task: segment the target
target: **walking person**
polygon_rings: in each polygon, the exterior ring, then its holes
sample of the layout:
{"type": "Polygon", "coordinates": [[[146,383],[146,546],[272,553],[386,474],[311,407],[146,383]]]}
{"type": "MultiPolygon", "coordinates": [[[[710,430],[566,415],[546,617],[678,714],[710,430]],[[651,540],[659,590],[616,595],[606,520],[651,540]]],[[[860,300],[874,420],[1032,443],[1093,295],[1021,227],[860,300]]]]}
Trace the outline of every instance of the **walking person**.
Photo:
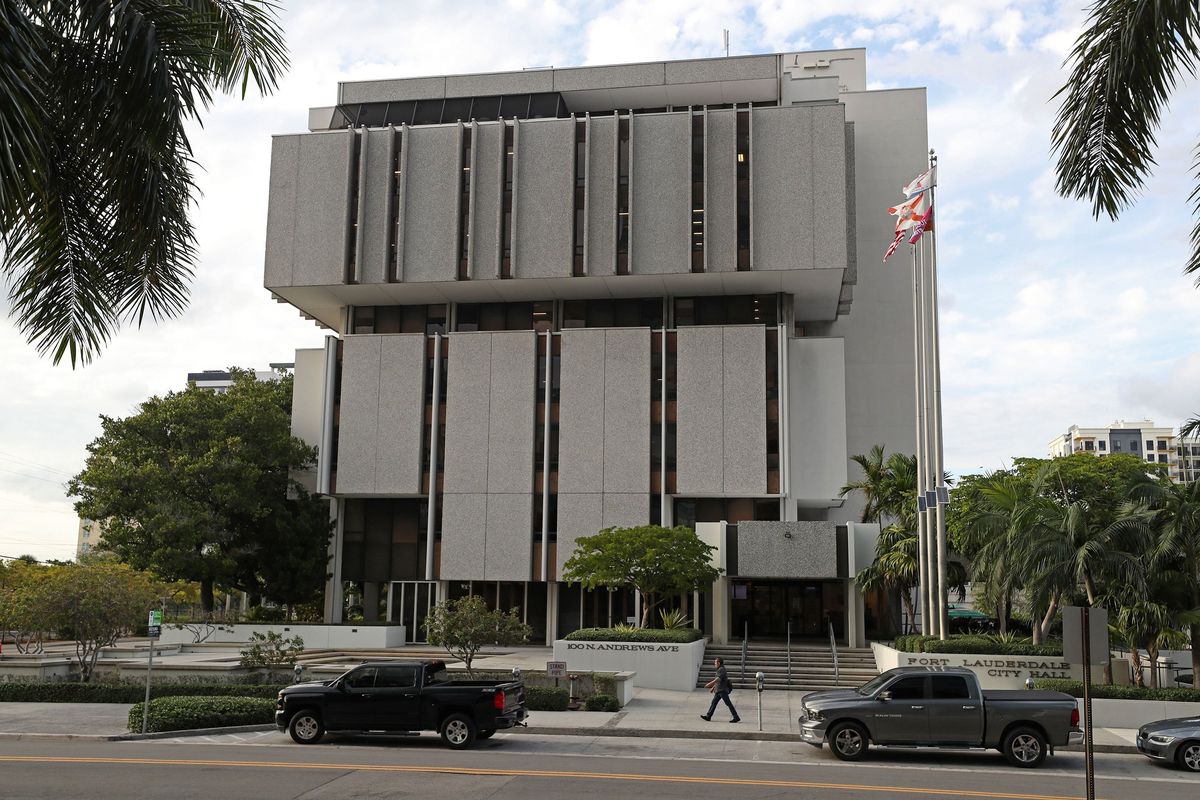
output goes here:
{"type": "Polygon", "coordinates": [[[710,721],[719,701],[723,701],[730,711],[732,716],[730,723],[740,723],[740,718],[730,699],[730,694],[733,689],[732,683],[729,678],[722,658],[718,657],[714,661],[716,672],[715,677],[705,685],[713,695],[712,701],[708,713],[700,716],[704,721],[710,721]]]}

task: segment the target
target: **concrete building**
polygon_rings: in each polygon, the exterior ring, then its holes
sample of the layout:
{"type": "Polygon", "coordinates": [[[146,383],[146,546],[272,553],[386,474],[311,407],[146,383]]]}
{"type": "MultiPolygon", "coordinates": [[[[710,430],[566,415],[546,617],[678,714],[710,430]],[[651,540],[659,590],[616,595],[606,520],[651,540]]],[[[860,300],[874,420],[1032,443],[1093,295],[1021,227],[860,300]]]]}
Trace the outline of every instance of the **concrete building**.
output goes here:
{"type": "Polygon", "coordinates": [[[77,558],[93,550],[99,549],[102,545],[102,532],[99,522],[80,517],[78,521],[77,538],[77,549],[76,554],[77,558]]]}
{"type": "MultiPolygon", "coordinates": [[[[194,384],[198,387],[209,389],[217,393],[225,393],[233,385],[232,374],[226,370],[203,370],[205,371],[188,373],[187,384],[194,384]]],[[[255,376],[257,380],[275,380],[278,376],[277,369],[290,369],[294,368],[294,363],[271,363],[268,371],[255,370],[255,376]]]]}
{"type": "Polygon", "coordinates": [[[503,608],[518,607],[539,638],[634,617],[638,599],[619,592],[587,592],[558,580],[577,539],[609,526],[687,523],[710,538],[727,573],[710,592],[679,599],[718,643],[731,637],[829,636],[859,642],[885,622],[880,597],[860,597],[849,579],[871,560],[871,529],[854,523],[860,508],[837,497],[848,476],[848,456],[878,444],[910,452],[915,438],[911,280],[906,261],[878,262],[893,235],[885,210],[928,162],[925,90],[867,91],[865,50],[848,50],[341,83],[333,106],[310,110],[308,131],[273,138],[264,286],[276,297],[333,332],[323,349],[297,352],[293,430],[321,451],[312,486],[332,499],[336,522],[326,620],[342,621],[348,591],[365,618],[403,621],[413,639],[434,600],[474,592],[503,608]]]}
{"type": "Polygon", "coordinates": [[[1101,456],[1117,453],[1132,454],[1148,462],[1166,465],[1171,479],[1177,482],[1194,480],[1200,469],[1200,441],[1189,439],[1185,441],[1176,435],[1175,428],[1156,426],[1153,420],[1118,420],[1105,427],[1084,428],[1077,425],[1070,426],[1067,431],[1051,440],[1048,449],[1051,457],[1065,456],[1075,452],[1089,452],[1101,456]]]}

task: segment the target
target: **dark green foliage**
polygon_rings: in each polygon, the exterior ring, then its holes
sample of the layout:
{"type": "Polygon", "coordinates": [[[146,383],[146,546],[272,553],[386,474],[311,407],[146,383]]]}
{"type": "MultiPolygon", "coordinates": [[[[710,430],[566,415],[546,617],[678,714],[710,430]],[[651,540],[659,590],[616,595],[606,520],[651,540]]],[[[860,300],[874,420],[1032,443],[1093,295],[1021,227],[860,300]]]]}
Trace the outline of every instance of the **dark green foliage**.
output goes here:
{"type": "MultiPolygon", "coordinates": [[[[62,682],[0,682],[0,702],[125,703],[134,703],[144,700],[145,684],[101,684],[62,682]]],[[[220,696],[274,699],[283,686],[274,684],[177,684],[152,685],[152,697],[197,696],[220,696]]]]}
{"type": "Polygon", "coordinates": [[[578,641],[646,642],[651,643],[690,643],[703,638],[704,634],[697,629],[674,629],[670,630],[641,628],[619,627],[615,628],[583,628],[566,635],[563,639],[578,641]]]}
{"type": "Polygon", "coordinates": [[[952,636],[941,642],[936,636],[914,635],[898,636],[895,641],[896,650],[907,652],[1007,655],[1048,656],[1063,656],[1062,642],[1053,642],[1035,645],[1028,642],[1008,642],[984,636],[974,636],[970,635],[952,636]]]}
{"type": "MultiPolygon", "coordinates": [[[[274,719],[275,700],[244,697],[221,697],[179,696],[151,699],[148,732],[170,731],[225,727],[271,723],[274,719]]],[[[136,703],[129,711],[128,724],[130,731],[141,731],[143,718],[143,703],[136,703]]]]}
{"type": "Polygon", "coordinates": [[[566,711],[570,699],[568,690],[564,688],[525,686],[525,704],[529,711],[566,711]]]}
{"type": "MultiPolygon", "coordinates": [[[[1104,699],[1141,700],[1172,702],[1200,702],[1200,690],[1184,688],[1149,688],[1120,685],[1093,685],[1090,693],[1093,698],[1104,699]]],[[[1083,681],[1059,679],[1042,679],[1035,682],[1036,689],[1064,692],[1078,698],[1083,696],[1083,681]]]]}
{"type": "Polygon", "coordinates": [[[616,698],[605,694],[596,694],[586,699],[584,706],[585,710],[590,711],[615,712],[620,710],[620,705],[616,698]]]}

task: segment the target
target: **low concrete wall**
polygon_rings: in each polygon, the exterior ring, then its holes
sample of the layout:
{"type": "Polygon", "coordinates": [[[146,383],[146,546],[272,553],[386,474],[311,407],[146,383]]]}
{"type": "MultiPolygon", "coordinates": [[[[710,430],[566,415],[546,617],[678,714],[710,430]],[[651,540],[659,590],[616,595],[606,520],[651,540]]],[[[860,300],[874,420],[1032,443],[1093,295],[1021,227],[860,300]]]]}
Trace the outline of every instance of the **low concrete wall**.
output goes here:
{"type": "Polygon", "coordinates": [[[1030,677],[1037,679],[1052,678],[1082,680],[1082,668],[1065,661],[1061,656],[1016,656],[979,654],[917,653],[903,652],[876,642],[871,644],[879,671],[902,666],[967,667],[978,676],[982,689],[1023,689],[1025,680],[1030,677]]]}
{"type": "MultiPolygon", "coordinates": [[[[272,631],[287,637],[301,636],[306,648],[365,649],[379,649],[405,646],[406,636],[406,627],[402,625],[330,625],[275,623],[255,624],[239,624],[223,626],[204,639],[206,643],[247,644],[253,633],[265,634],[272,631]]],[[[168,624],[163,626],[162,635],[159,641],[165,644],[191,644],[193,639],[191,631],[168,624]]]]}
{"type": "MultiPolygon", "coordinates": [[[[1200,716],[1200,703],[1109,699],[1092,699],[1094,726],[1114,728],[1136,728],[1149,722],[1172,718],[1200,716]]],[[[1080,713],[1084,715],[1084,704],[1081,698],[1079,702],[1080,713]]]]}
{"type": "Polygon", "coordinates": [[[691,643],[671,644],[628,642],[599,642],[556,640],[553,646],[554,660],[567,662],[568,671],[632,672],[631,685],[642,688],[654,688],[691,691],[695,688],[706,645],[704,640],[691,643]]]}
{"type": "Polygon", "coordinates": [[[6,656],[0,659],[0,681],[37,682],[67,681],[74,675],[73,660],[64,658],[46,657],[6,656]]]}

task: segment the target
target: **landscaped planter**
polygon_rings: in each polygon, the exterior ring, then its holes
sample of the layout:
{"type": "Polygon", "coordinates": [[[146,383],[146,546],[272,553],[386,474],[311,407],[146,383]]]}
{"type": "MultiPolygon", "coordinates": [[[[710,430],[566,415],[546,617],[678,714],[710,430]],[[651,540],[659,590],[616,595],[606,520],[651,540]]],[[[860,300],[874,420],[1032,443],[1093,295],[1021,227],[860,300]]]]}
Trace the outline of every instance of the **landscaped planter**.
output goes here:
{"type": "MultiPolygon", "coordinates": [[[[203,640],[207,643],[249,644],[252,634],[274,632],[286,637],[301,636],[306,648],[337,649],[373,649],[398,647],[404,645],[406,640],[406,628],[402,625],[364,625],[346,624],[334,625],[291,623],[257,623],[224,625],[203,640]]],[[[169,623],[163,626],[160,641],[165,644],[191,644],[194,638],[190,629],[181,629],[169,623]]]]}
{"type": "Polygon", "coordinates": [[[641,688],[654,688],[691,691],[695,688],[706,645],[705,639],[689,643],[617,642],[593,641],[557,640],[553,644],[554,660],[566,662],[568,671],[632,672],[631,685],[641,688]]]}

